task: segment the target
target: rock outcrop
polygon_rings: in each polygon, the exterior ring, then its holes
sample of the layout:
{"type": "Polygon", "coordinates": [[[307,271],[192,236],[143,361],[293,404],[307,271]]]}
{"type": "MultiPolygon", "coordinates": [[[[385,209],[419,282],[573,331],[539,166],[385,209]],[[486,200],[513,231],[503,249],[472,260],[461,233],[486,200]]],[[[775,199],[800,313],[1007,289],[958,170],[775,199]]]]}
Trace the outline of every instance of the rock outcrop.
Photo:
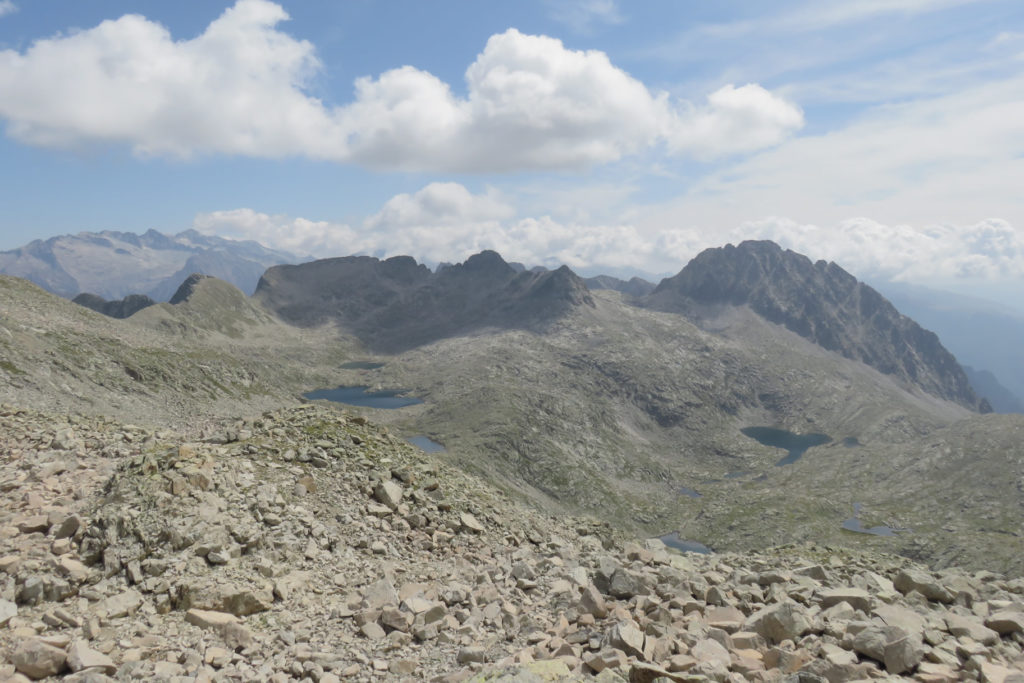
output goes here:
{"type": "Polygon", "coordinates": [[[154,300],[146,295],[132,294],[118,300],[108,301],[97,295],[89,293],[81,293],[72,300],[75,303],[107,316],[120,319],[127,318],[143,309],[156,304],[154,300]]]}
{"type": "Polygon", "coordinates": [[[662,310],[679,310],[698,318],[721,306],[746,306],[768,321],[778,324],[826,349],[861,362],[934,395],[976,410],[985,408],[972,389],[964,371],[935,335],[899,313],[885,298],[834,263],[816,262],[768,241],[746,241],[738,245],[704,250],[674,277],[663,280],[644,304],[662,310]]]}

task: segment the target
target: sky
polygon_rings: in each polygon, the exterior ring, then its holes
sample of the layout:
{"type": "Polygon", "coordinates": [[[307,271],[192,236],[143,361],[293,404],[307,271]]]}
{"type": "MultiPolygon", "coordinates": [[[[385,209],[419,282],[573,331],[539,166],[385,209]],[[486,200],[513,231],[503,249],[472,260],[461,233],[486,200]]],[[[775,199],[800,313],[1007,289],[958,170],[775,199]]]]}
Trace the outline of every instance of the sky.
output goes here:
{"type": "Polygon", "coordinates": [[[304,256],[408,254],[428,263],[454,262],[488,247],[526,265],[568,265],[583,274],[674,274],[702,249],[747,239],[770,239],[816,259],[833,260],[863,279],[917,283],[1019,304],[1024,265],[1024,10],[1019,0],[686,1],[522,0],[512,3],[333,0],[183,0],[173,3],[108,0],[0,0],[0,251],[61,234],[104,230],[177,232],[188,229],[235,239],[251,239],[304,256]]]}

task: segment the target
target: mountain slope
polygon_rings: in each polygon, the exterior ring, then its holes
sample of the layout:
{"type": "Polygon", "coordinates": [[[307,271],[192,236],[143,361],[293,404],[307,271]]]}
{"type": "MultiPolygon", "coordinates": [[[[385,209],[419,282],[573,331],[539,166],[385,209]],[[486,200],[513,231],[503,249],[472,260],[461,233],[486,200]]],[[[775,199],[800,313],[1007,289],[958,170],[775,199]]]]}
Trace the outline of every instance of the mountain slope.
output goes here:
{"type": "Polygon", "coordinates": [[[106,299],[119,299],[132,294],[143,294],[157,300],[167,300],[185,277],[195,271],[221,278],[248,292],[253,292],[262,272],[269,266],[300,260],[293,255],[265,248],[256,242],[229,240],[189,230],[170,236],[151,230],[141,235],[111,231],[60,236],[44,241],[38,240],[18,249],[0,252],[0,273],[25,278],[60,296],[71,298],[82,292],[90,292],[106,299]]]}
{"type": "Polygon", "coordinates": [[[901,314],[875,290],[859,281],[834,263],[812,262],[808,258],[767,241],[747,241],[740,244],[704,250],[674,277],[663,280],[644,303],[651,308],[681,311],[698,319],[714,317],[723,306],[746,306],[770,322],[779,324],[824,348],[863,363],[933,394],[974,409],[982,407],[962,368],[935,335],[901,314]]]}
{"type": "Polygon", "coordinates": [[[97,414],[117,414],[124,419],[190,420],[197,412],[214,415],[291,403],[299,392],[324,380],[330,368],[345,358],[352,345],[343,339],[288,327],[250,304],[237,288],[209,278],[197,285],[192,296],[180,305],[159,304],[143,309],[125,320],[110,318],[56,296],[23,279],[0,275],[0,403],[97,414]]]}
{"type": "Polygon", "coordinates": [[[391,352],[404,350],[440,339],[489,328],[540,328],[579,306],[594,305],[583,282],[565,266],[555,271],[517,272],[494,251],[485,251],[460,264],[447,266],[434,273],[408,256],[381,260],[363,256],[321,260],[294,266],[280,266],[269,269],[261,279],[253,298],[287,322],[309,327],[333,322],[375,350],[391,352]]]}

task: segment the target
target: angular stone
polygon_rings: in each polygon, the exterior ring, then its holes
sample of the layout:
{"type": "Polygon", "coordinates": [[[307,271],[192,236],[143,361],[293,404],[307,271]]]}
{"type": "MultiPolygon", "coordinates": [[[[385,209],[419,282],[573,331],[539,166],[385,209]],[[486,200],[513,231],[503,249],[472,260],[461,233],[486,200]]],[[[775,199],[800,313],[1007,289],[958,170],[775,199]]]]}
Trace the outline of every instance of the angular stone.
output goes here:
{"type": "Polygon", "coordinates": [[[388,605],[398,605],[400,602],[398,594],[393,584],[386,578],[377,581],[369,585],[362,591],[363,599],[363,603],[367,609],[380,609],[388,605]]]}
{"type": "Polygon", "coordinates": [[[952,614],[947,614],[945,618],[947,629],[954,636],[965,636],[986,645],[992,645],[1000,641],[999,633],[992,629],[985,627],[979,618],[973,617],[968,617],[952,614]]]}
{"type": "Polygon", "coordinates": [[[943,603],[953,603],[955,596],[948,590],[934,577],[923,571],[903,569],[898,574],[894,583],[895,588],[904,594],[915,591],[920,593],[930,600],[943,603]]]}
{"type": "Polygon", "coordinates": [[[886,625],[900,628],[907,632],[921,637],[927,627],[927,623],[924,617],[914,610],[894,605],[881,604],[872,609],[872,614],[882,620],[886,625]]]}
{"type": "Polygon", "coordinates": [[[85,581],[89,578],[90,572],[89,568],[83,563],[69,556],[65,555],[59,558],[57,562],[58,567],[63,575],[67,577],[72,581],[76,583],[80,583],[85,581]]]}
{"type": "Polygon", "coordinates": [[[841,602],[846,602],[856,609],[866,614],[870,614],[873,603],[873,598],[867,591],[862,589],[849,587],[840,587],[821,592],[818,596],[822,607],[827,609],[841,602]]]}
{"type": "Polygon", "coordinates": [[[371,622],[361,625],[360,630],[364,636],[373,641],[380,640],[386,637],[386,632],[380,625],[375,622],[371,622]]]}
{"type": "Polygon", "coordinates": [[[1005,610],[992,613],[985,621],[985,626],[995,631],[1001,635],[1006,635],[1014,633],[1024,633],[1024,612],[1005,610]]]}
{"type": "Polygon", "coordinates": [[[641,577],[634,572],[623,568],[619,568],[611,575],[607,592],[614,597],[621,599],[627,600],[640,595],[645,595],[649,592],[641,577]]]}
{"type": "Polygon", "coordinates": [[[608,613],[608,609],[603,596],[594,584],[590,583],[583,591],[580,600],[580,608],[584,613],[593,615],[596,619],[602,619],[606,617],[608,613]]]}
{"type": "Polygon", "coordinates": [[[4,599],[0,599],[0,627],[5,625],[14,617],[18,615],[18,609],[16,603],[4,599]]]}
{"type": "Polygon", "coordinates": [[[80,529],[84,527],[84,521],[77,515],[70,515],[64,519],[58,527],[54,535],[56,539],[72,538],[80,529]]]}
{"type": "Polygon", "coordinates": [[[729,633],[734,633],[738,631],[743,627],[746,617],[739,609],[730,606],[728,607],[715,607],[708,610],[705,614],[705,620],[710,626],[724,630],[729,633]]]}
{"type": "Polygon", "coordinates": [[[459,649],[456,658],[458,664],[483,663],[486,661],[486,649],[480,646],[466,646],[459,649]]]}
{"type": "Polygon", "coordinates": [[[644,639],[644,635],[634,623],[626,621],[617,623],[608,634],[607,641],[608,645],[622,651],[628,656],[642,657],[643,653],[644,639]]]}
{"type": "Polygon", "coordinates": [[[628,679],[630,683],[654,683],[658,681],[664,681],[681,682],[689,680],[689,676],[678,675],[664,668],[650,664],[639,662],[632,665],[630,669],[628,679]]]}
{"type": "Polygon", "coordinates": [[[17,646],[11,656],[11,662],[17,671],[32,679],[40,679],[59,674],[67,667],[67,655],[64,650],[47,644],[38,639],[32,638],[23,641],[17,646]]]}
{"type": "Polygon", "coordinates": [[[477,520],[475,516],[467,512],[462,512],[460,515],[461,530],[473,533],[482,533],[484,529],[483,525],[477,520]]]}
{"type": "Polygon", "coordinates": [[[200,583],[186,586],[183,592],[182,606],[186,608],[194,607],[198,609],[230,613],[240,617],[269,610],[273,603],[273,592],[269,585],[262,588],[253,588],[246,585],[229,583],[223,584],[200,583]]]}
{"type": "Polygon", "coordinates": [[[914,669],[922,660],[925,650],[920,640],[909,635],[905,635],[889,642],[885,646],[883,656],[883,662],[887,671],[891,674],[897,675],[914,669]]]}
{"type": "Polygon", "coordinates": [[[74,672],[90,669],[97,669],[108,675],[112,675],[117,671],[117,667],[111,658],[106,655],[91,649],[84,640],[74,640],[67,650],[67,661],[70,669],[74,672]]]}
{"type": "Polygon", "coordinates": [[[111,619],[134,615],[143,602],[143,597],[141,593],[133,588],[118,594],[107,598],[97,604],[94,609],[99,616],[111,619]]]}
{"type": "Polygon", "coordinates": [[[768,606],[751,615],[747,620],[743,629],[753,631],[764,637],[769,643],[778,643],[784,640],[795,640],[811,629],[811,622],[806,616],[802,608],[791,602],[785,602],[768,606]]]}
{"type": "Polygon", "coordinates": [[[234,624],[239,623],[239,618],[230,613],[204,610],[192,608],[187,611],[185,617],[186,622],[197,626],[201,628],[213,629],[217,629],[229,624],[234,624]]]}
{"type": "Polygon", "coordinates": [[[709,662],[727,668],[729,667],[731,660],[729,651],[720,643],[715,640],[709,638],[700,640],[691,648],[689,654],[697,660],[698,664],[709,662]]]}
{"type": "Polygon", "coordinates": [[[50,527],[49,517],[46,515],[36,515],[24,519],[18,522],[16,526],[19,531],[24,534],[33,533],[46,533],[50,527]]]}
{"type": "Polygon", "coordinates": [[[626,655],[620,650],[609,648],[605,648],[597,652],[591,652],[583,654],[583,661],[585,665],[597,674],[610,669],[619,669],[625,667],[627,663],[626,655]]]}
{"type": "Polygon", "coordinates": [[[384,481],[377,484],[374,488],[374,496],[377,501],[385,505],[393,511],[397,509],[402,500],[403,490],[401,486],[391,481],[384,481]]]}

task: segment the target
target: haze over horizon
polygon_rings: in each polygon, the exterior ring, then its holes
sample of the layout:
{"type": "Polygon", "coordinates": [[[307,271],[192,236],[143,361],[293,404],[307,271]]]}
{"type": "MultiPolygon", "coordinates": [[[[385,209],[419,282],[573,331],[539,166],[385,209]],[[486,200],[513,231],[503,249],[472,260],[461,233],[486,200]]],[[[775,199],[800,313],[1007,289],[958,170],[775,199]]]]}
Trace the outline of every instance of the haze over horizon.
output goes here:
{"type": "Polygon", "coordinates": [[[1014,1],[911,0],[773,4],[741,2],[694,6],[660,1],[632,7],[612,0],[536,1],[496,7],[463,2],[439,6],[246,0],[145,7],[124,1],[32,3],[0,1],[0,192],[0,250],[65,233],[106,230],[178,232],[188,228],[314,256],[407,254],[431,262],[458,260],[488,247],[515,261],[552,266],[564,263],[581,272],[672,274],[704,247],[765,238],[815,258],[833,260],[867,281],[904,281],[979,296],[1016,306],[1024,272],[1024,132],[1024,21],[1014,1]]]}

